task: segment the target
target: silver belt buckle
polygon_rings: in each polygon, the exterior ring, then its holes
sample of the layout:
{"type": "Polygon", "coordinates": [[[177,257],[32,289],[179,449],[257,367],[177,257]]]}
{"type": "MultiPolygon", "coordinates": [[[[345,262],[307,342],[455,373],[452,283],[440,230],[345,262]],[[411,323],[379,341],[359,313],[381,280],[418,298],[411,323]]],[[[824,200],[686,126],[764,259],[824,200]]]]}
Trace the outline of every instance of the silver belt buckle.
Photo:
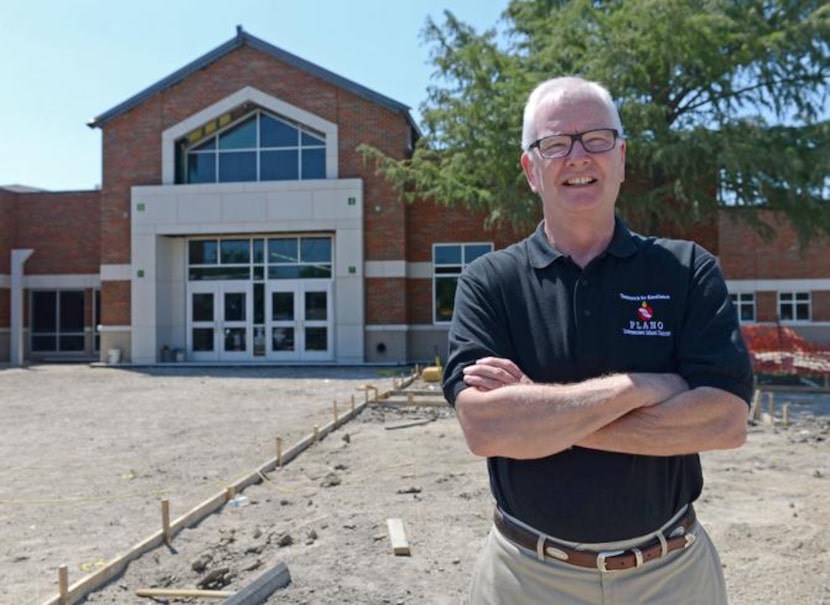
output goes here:
{"type": "Polygon", "coordinates": [[[597,554],[597,567],[600,571],[604,572],[608,572],[606,565],[606,559],[609,557],[616,556],[624,553],[626,550],[614,550],[612,551],[602,551],[597,554]]]}

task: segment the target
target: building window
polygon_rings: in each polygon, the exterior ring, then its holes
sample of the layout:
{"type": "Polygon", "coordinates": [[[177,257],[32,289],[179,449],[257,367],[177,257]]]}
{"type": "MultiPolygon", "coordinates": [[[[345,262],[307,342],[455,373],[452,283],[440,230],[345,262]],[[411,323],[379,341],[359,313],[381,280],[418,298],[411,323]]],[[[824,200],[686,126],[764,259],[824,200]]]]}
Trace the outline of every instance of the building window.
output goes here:
{"type": "Polygon", "coordinates": [[[738,316],[741,322],[754,322],[756,318],[755,293],[735,293],[729,295],[737,311],[738,316]]]}
{"type": "Polygon", "coordinates": [[[290,181],[326,178],[326,145],[325,136],[294,122],[257,110],[221,127],[222,122],[229,122],[230,118],[216,122],[211,128],[203,127],[187,136],[180,144],[181,158],[178,181],[185,183],[212,183],[266,181],[290,181]]]}
{"type": "Polygon", "coordinates": [[[36,290],[31,292],[30,304],[31,330],[31,349],[32,353],[53,352],[83,352],[85,348],[84,319],[84,290],[36,290]]]}
{"type": "Polygon", "coordinates": [[[809,292],[778,292],[778,314],[779,320],[785,322],[810,321],[811,315],[811,296],[809,292]]]}
{"type": "Polygon", "coordinates": [[[332,238],[328,236],[306,236],[300,237],[248,238],[196,239],[188,241],[188,280],[193,281],[224,280],[248,280],[257,281],[285,279],[306,279],[317,278],[330,279],[332,275],[332,238]]]}
{"type": "Polygon", "coordinates": [[[458,279],[465,267],[474,260],[484,254],[493,250],[493,245],[489,243],[469,243],[465,244],[434,244],[433,249],[433,322],[438,323],[445,323],[451,320],[454,307],[455,292],[458,279]]]}

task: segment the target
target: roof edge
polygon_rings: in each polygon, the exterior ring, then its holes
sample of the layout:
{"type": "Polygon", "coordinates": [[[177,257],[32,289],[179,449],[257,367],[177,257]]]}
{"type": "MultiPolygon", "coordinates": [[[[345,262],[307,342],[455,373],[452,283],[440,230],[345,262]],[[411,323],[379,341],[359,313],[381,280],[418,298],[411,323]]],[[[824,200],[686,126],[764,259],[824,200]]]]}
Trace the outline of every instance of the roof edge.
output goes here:
{"type": "Polygon", "coordinates": [[[237,26],[236,36],[119,104],[87,122],[89,128],[100,128],[113,119],[129,111],[151,97],[178,83],[196,72],[246,44],[277,59],[347,90],[370,101],[385,107],[393,111],[403,113],[411,127],[420,135],[420,130],[409,113],[410,107],[317,65],[271,44],[244,31],[241,26],[237,26]]]}

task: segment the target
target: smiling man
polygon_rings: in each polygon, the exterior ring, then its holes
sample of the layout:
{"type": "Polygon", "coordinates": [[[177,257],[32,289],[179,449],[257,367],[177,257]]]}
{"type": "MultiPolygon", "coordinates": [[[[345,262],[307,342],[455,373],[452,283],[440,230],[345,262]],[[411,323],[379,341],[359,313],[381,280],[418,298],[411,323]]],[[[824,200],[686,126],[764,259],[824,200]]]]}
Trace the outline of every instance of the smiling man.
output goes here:
{"type": "Polygon", "coordinates": [[[727,600],[718,552],[696,519],[693,504],[703,488],[699,451],[733,448],[743,444],[752,385],[751,366],[716,258],[693,242],[645,237],[630,231],[615,214],[616,199],[625,176],[626,145],[618,112],[606,88],[579,78],[557,78],[543,83],[532,92],[525,106],[521,164],[530,187],[542,200],[544,219],[532,235],[507,249],[487,254],[471,264],[459,280],[443,385],[446,398],[454,406],[471,452],[487,457],[492,491],[496,501],[495,524],[478,562],[471,589],[472,604],[724,604],[727,600]]]}

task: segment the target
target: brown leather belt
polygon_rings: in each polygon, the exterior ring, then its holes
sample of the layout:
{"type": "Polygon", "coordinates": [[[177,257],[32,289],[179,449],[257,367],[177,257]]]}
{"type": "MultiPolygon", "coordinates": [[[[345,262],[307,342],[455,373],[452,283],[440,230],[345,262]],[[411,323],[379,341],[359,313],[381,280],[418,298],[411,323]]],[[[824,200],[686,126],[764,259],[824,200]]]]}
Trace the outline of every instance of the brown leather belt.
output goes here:
{"type": "Polygon", "coordinates": [[[683,549],[695,541],[695,535],[688,532],[697,520],[691,503],[683,517],[656,538],[643,545],[623,550],[604,551],[600,552],[574,549],[515,523],[506,517],[497,506],[494,517],[495,525],[503,536],[520,546],[536,553],[541,558],[550,558],[584,568],[597,569],[601,571],[617,571],[635,568],[674,551],[683,549]]]}

